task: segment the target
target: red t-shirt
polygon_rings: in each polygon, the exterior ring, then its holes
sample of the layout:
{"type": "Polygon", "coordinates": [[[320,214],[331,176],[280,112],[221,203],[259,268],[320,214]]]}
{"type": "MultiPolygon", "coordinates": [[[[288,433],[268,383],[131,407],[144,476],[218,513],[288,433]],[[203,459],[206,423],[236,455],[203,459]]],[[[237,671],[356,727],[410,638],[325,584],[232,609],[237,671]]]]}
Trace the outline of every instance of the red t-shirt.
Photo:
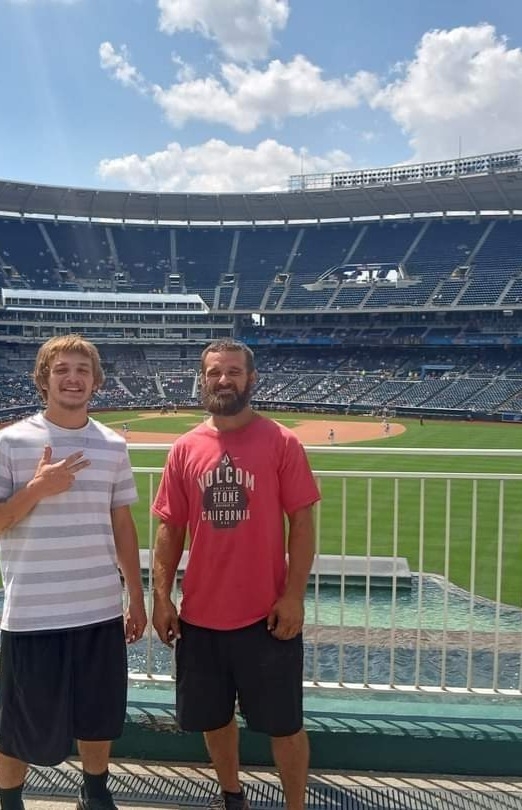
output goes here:
{"type": "Polygon", "coordinates": [[[316,502],[320,496],[304,450],[294,433],[276,422],[256,415],[248,425],[236,430],[220,432],[202,424],[178,439],[171,448],[152,510],[164,523],[189,527],[190,541],[188,561],[182,584],[181,617],[188,622],[202,627],[226,630],[250,625],[267,616],[275,602],[284,591],[286,574],[284,516],[316,502]]]}

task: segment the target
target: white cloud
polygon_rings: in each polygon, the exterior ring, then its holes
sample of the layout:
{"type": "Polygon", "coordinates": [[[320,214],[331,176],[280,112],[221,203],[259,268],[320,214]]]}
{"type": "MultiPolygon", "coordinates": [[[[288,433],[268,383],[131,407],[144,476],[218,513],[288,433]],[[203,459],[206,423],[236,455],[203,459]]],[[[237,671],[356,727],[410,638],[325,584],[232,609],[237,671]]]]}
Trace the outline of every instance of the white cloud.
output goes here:
{"type": "Polygon", "coordinates": [[[378,89],[377,78],[363,70],[352,76],[330,79],[323,78],[321,69],[301,55],[297,55],[288,63],[272,60],[265,69],[245,68],[233,63],[221,64],[220,76],[194,77],[192,68],[176,55],[172,57],[178,80],[167,88],[148,82],[130,62],[127,48],[123,45],[118,52],[110,42],[103,42],[99,50],[101,67],[122,84],[150,94],[173,127],[181,127],[190,120],[222,124],[241,132],[251,132],[264,122],[280,123],[289,117],[312,116],[331,111],[353,108],[374,95],[378,89]]]}
{"type": "Polygon", "coordinates": [[[289,175],[300,173],[303,165],[307,173],[326,172],[347,168],[351,162],[350,156],[338,149],[321,156],[299,151],[270,139],[260,142],[254,149],[230,145],[221,140],[213,139],[200,145],[184,148],[177,142],[170,143],[165,150],[144,156],[134,154],[101,161],[98,167],[98,174],[108,185],[116,183],[119,187],[162,192],[226,192],[286,190],[289,175]]]}
{"type": "MultiPolygon", "coordinates": [[[[125,46],[118,50],[108,41],[100,47],[100,64],[116,80],[151,96],[174,128],[195,120],[229,127],[241,133],[251,132],[267,122],[278,126],[290,117],[309,118],[326,112],[343,111],[366,104],[387,112],[408,137],[413,162],[457,156],[460,138],[464,155],[519,147],[522,128],[522,50],[510,47],[490,24],[476,26],[430,31],[423,36],[412,59],[394,66],[385,82],[368,72],[329,78],[302,54],[286,62],[274,59],[261,69],[230,62],[221,65],[217,74],[196,77],[191,67],[175,54],[171,57],[178,79],[168,87],[148,82],[131,63],[125,46]]],[[[300,172],[287,166],[297,158],[293,151],[273,141],[265,141],[255,149],[242,150],[215,140],[185,151],[176,142],[157,154],[141,157],[135,155],[101,163],[102,176],[140,187],[191,190],[226,190],[232,187],[253,188],[271,187],[289,174],[300,172]],[[221,167],[210,161],[205,171],[192,170],[189,165],[192,154],[199,159],[220,151],[221,167]],[[274,172],[259,163],[261,153],[269,147],[275,152],[271,165],[285,167],[274,172]],[[240,155],[247,155],[246,166],[241,165],[240,155]]],[[[367,143],[382,137],[382,123],[378,133],[363,129],[358,136],[367,143]]],[[[346,167],[346,156],[333,165],[328,157],[324,171],[346,167]]],[[[206,4],[194,0],[195,7],[200,10],[206,4]]],[[[307,172],[324,170],[307,165],[307,172]]]]}
{"type": "Polygon", "coordinates": [[[421,161],[453,157],[458,154],[460,137],[464,154],[475,154],[519,147],[522,129],[522,51],[518,48],[509,48],[505,38],[498,36],[494,27],[486,23],[475,26],[428,32],[422,37],[413,60],[398,67],[399,78],[385,86],[375,97],[372,105],[386,109],[408,137],[413,151],[412,159],[421,161]]]}
{"type": "Polygon", "coordinates": [[[192,81],[195,77],[194,69],[177,54],[173,53],[171,56],[172,62],[176,70],[176,79],[180,82],[187,82],[192,81]]]}
{"type": "Polygon", "coordinates": [[[376,91],[376,80],[371,74],[361,71],[354,76],[337,79],[323,79],[320,69],[300,54],[287,63],[276,60],[269,63],[265,70],[246,68],[230,63],[222,65],[220,79],[212,76],[174,84],[167,88],[155,86],[153,92],[155,100],[164,111],[169,122],[176,127],[180,127],[190,120],[199,120],[227,125],[240,132],[250,132],[267,120],[277,124],[288,117],[316,115],[328,111],[352,108],[376,91]]]}
{"type": "Polygon", "coordinates": [[[99,48],[100,65],[105,70],[116,80],[126,87],[132,87],[136,89],[140,92],[146,92],[147,84],[145,80],[136,68],[130,64],[128,57],[128,51],[124,44],[118,53],[110,42],[103,42],[99,48]]]}
{"type": "Polygon", "coordinates": [[[234,60],[245,61],[265,58],[272,43],[274,32],[285,28],[289,14],[289,0],[157,0],[160,13],[160,30],[170,34],[184,30],[195,31],[208,38],[215,40],[226,55],[234,60]]]}

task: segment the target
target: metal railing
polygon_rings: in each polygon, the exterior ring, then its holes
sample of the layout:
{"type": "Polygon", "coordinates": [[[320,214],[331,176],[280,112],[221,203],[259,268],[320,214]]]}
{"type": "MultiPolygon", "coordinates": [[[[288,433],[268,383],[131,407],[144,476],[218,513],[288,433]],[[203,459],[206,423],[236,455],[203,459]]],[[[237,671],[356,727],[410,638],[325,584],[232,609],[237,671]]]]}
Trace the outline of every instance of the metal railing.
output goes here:
{"type": "MultiPolygon", "coordinates": [[[[305,687],[411,692],[450,692],[522,696],[522,590],[512,583],[522,582],[522,554],[516,551],[522,505],[522,474],[512,473],[319,470],[314,471],[323,496],[316,508],[316,559],[306,600],[305,637],[305,687]]],[[[522,451],[347,447],[308,447],[309,452],[365,456],[424,455],[455,457],[522,457],[522,451]]],[[[175,678],[173,657],[150,629],[135,663],[131,663],[131,680],[161,681],[175,678]]],[[[149,476],[148,496],[151,503],[161,468],[134,467],[135,476],[149,476]]],[[[142,563],[151,575],[154,523],[150,517],[148,551],[142,551],[142,563]]],[[[130,445],[131,449],[162,446],[130,445]]],[[[148,609],[153,605],[149,588],[148,609]]]]}

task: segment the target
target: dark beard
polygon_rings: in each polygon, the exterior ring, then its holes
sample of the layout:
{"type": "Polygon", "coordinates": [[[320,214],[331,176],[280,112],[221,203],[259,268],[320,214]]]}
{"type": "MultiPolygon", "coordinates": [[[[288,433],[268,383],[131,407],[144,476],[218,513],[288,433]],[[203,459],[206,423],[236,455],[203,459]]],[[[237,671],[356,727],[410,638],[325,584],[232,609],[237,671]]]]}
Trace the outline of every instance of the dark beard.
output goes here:
{"type": "Polygon", "coordinates": [[[201,396],[203,407],[210,413],[217,416],[234,416],[240,413],[250,402],[252,385],[248,381],[243,392],[239,392],[235,390],[224,392],[211,392],[208,388],[207,384],[203,382],[201,388],[201,396]]]}

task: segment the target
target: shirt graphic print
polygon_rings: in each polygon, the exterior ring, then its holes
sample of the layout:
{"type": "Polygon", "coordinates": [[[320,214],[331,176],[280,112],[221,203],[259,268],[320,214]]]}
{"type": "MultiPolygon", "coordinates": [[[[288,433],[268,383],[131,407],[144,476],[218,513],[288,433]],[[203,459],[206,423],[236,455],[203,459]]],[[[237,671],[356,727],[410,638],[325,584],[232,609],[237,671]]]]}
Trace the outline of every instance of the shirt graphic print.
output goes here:
{"type": "Polygon", "coordinates": [[[249,491],[253,493],[255,486],[255,475],[235,466],[228,453],[224,453],[217,467],[208,471],[198,478],[198,483],[203,494],[202,507],[202,520],[212,523],[214,529],[227,529],[234,528],[241,522],[250,520],[249,499],[249,491]]]}

